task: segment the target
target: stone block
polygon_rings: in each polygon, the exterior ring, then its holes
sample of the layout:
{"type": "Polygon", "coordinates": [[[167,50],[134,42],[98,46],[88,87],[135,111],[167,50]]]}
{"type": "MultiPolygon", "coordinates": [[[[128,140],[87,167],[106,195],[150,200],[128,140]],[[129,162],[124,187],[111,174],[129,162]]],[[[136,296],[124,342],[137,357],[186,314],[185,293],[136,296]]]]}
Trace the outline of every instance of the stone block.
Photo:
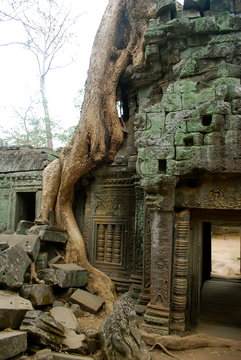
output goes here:
{"type": "Polygon", "coordinates": [[[38,275],[39,279],[44,280],[45,283],[52,286],[57,285],[58,281],[57,280],[56,274],[54,269],[50,268],[45,268],[47,269],[43,269],[39,271],[38,270],[38,275]]]}
{"type": "Polygon", "coordinates": [[[56,350],[61,350],[65,336],[64,326],[55,320],[49,313],[38,310],[33,311],[28,311],[25,316],[20,327],[20,330],[28,332],[30,339],[34,337],[34,342],[44,345],[56,350]]]}
{"type": "Polygon", "coordinates": [[[71,330],[73,330],[77,332],[78,334],[80,331],[80,329],[78,321],[73,312],[70,308],[67,308],[62,306],[58,306],[53,308],[50,310],[51,315],[53,316],[55,320],[59,322],[64,326],[71,330]]]}
{"type": "Polygon", "coordinates": [[[54,299],[52,288],[50,285],[42,284],[24,284],[21,288],[21,295],[25,298],[29,300],[30,300],[34,307],[35,306],[39,306],[48,305],[53,303],[54,299]]]}
{"type": "Polygon", "coordinates": [[[156,10],[158,15],[160,15],[167,11],[173,12],[176,11],[176,1],[174,0],[159,0],[157,1],[156,10]]]}
{"type": "Polygon", "coordinates": [[[193,146],[199,146],[203,145],[203,134],[201,133],[188,133],[176,132],[175,137],[175,145],[178,146],[184,146],[188,147],[193,146]]]}
{"type": "Polygon", "coordinates": [[[241,0],[235,0],[234,5],[234,9],[235,13],[241,13],[241,0]]]}
{"type": "Polygon", "coordinates": [[[235,114],[239,114],[240,116],[241,112],[241,99],[234,99],[231,104],[232,109],[232,113],[235,114]]]}
{"type": "Polygon", "coordinates": [[[41,226],[40,237],[41,241],[45,241],[49,242],[60,243],[65,244],[66,243],[68,239],[68,235],[67,231],[64,230],[56,227],[45,225],[43,226],[41,226]]]}
{"type": "Polygon", "coordinates": [[[232,9],[231,5],[231,1],[229,0],[210,0],[210,8],[211,12],[215,13],[230,12],[232,9]]]}
{"type": "Polygon", "coordinates": [[[10,288],[14,288],[22,286],[24,279],[24,275],[27,269],[31,262],[30,258],[26,253],[23,248],[20,244],[16,244],[1,252],[0,255],[0,284],[3,284],[10,288]]]}
{"type": "Polygon", "coordinates": [[[79,355],[72,355],[64,353],[56,352],[52,352],[53,360],[94,360],[94,358],[89,356],[79,355]]]}
{"type": "Polygon", "coordinates": [[[201,16],[200,12],[198,10],[194,9],[189,9],[191,10],[185,10],[177,12],[176,18],[180,19],[191,18],[197,18],[201,16]]]}
{"type": "Polygon", "coordinates": [[[17,227],[16,232],[16,234],[21,235],[27,235],[26,230],[29,230],[33,225],[34,227],[34,222],[23,220],[22,220],[18,223],[17,227]]]}
{"type": "Polygon", "coordinates": [[[176,149],[176,160],[186,160],[195,158],[195,159],[200,157],[201,155],[201,147],[199,146],[193,146],[181,147],[177,146],[176,149]]]}
{"type": "Polygon", "coordinates": [[[151,45],[147,45],[145,49],[145,59],[148,61],[155,61],[160,59],[160,53],[158,44],[149,44],[151,45]]]}
{"type": "Polygon", "coordinates": [[[175,93],[167,93],[163,95],[162,105],[166,112],[171,112],[180,111],[182,108],[182,104],[181,97],[179,94],[175,93]]]}
{"type": "Polygon", "coordinates": [[[24,352],[27,350],[27,334],[26,332],[18,331],[2,331],[4,332],[0,332],[0,360],[5,360],[11,358],[24,352]]]}
{"type": "Polygon", "coordinates": [[[12,246],[16,244],[19,244],[29,256],[33,261],[37,258],[40,248],[40,241],[38,236],[34,235],[17,235],[13,234],[15,235],[9,235],[9,241],[8,239],[9,246],[12,246]]]}
{"type": "Polygon", "coordinates": [[[18,295],[19,294],[13,293],[8,291],[0,290],[0,329],[12,328],[15,329],[19,328],[21,322],[24,317],[26,312],[33,309],[30,301],[23,298],[18,295]]]}
{"type": "Polygon", "coordinates": [[[68,263],[70,264],[56,264],[52,265],[52,269],[54,269],[57,280],[57,285],[62,288],[71,287],[78,287],[85,286],[87,282],[88,278],[88,274],[87,270],[75,264],[68,263]]]}
{"type": "Polygon", "coordinates": [[[38,255],[38,256],[35,262],[35,266],[36,270],[39,270],[44,269],[48,267],[48,253],[46,252],[40,252],[38,255]]]}
{"type": "Polygon", "coordinates": [[[70,300],[75,303],[79,304],[82,309],[91,313],[96,314],[102,309],[104,304],[104,300],[101,298],[95,295],[93,295],[86,291],[78,289],[71,295],[70,300]]]}
{"type": "Polygon", "coordinates": [[[205,11],[203,10],[207,10],[205,8],[206,0],[184,0],[184,10],[195,9],[205,11]]]}

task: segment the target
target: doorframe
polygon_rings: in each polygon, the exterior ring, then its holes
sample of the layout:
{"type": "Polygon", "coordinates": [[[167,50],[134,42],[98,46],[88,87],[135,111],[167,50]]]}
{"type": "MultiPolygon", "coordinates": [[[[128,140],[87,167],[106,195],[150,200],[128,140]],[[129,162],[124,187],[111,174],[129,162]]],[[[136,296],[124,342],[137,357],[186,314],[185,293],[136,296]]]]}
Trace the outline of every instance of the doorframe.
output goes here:
{"type": "MultiPolygon", "coordinates": [[[[189,313],[188,322],[190,323],[191,327],[195,327],[199,321],[200,315],[200,307],[201,291],[203,283],[203,275],[204,277],[203,268],[203,223],[222,222],[241,222],[241,210],[234,210],[212,209],[192,209],[190,218],[191,238],[190,245],[189,272],[188,281],[189,285],[188,298],[188,305],[189,313]]],[[[211,256],[211,248],[210,250],[210,258],[211,256]]]]}

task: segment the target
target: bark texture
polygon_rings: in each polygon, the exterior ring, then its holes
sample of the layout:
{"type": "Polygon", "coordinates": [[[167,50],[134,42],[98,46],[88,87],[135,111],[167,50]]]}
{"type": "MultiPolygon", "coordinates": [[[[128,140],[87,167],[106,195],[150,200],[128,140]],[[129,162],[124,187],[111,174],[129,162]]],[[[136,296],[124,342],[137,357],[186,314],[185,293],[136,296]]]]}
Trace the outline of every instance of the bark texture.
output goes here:
{"type": "Polygon", "coordinates": [[[171,336],[161,336],[157,334],[151,334],[141,331],[142,338],[147,345],[152,346],[152,349],[159,346],[160,348],[170,350],[176,351],[185,350],[195,349],[205,347],[220,347],[233,348],[237,350],[241,350],[241,341],[237,341],[232,339],[225,338],[212,336],[205,334],[196,334],[183,337],[171,336]]]}
{"type": "Polygon", "coordinates": [[[72,209],[74,185],[81,177],[103,162],[113,160],[123,141],[123,132],[116,108],[116,91],[120,77],[128,65],[132,64],[135,66],[143,62],[143,36],[149,19],[152,15],[155,4],[155,0],[110,0],[95,39],[92,51],[81,117],[76,132],[72,141],[61,153],[60,159],[49,165],[44,172],[43,193],[40,217],[43,222],[48,218],[51,209],[55,209],[57,225],[65,228],[69,234],[69,239],[66,256],[68,261],[79,263],[90,271],[90,282],[94,290],[106,299],[108,307],[112,308],[112,303],[115,298],[112,283],[106,275],[91,266],[87,258],[84,241],[76,222],[72,209]]]}

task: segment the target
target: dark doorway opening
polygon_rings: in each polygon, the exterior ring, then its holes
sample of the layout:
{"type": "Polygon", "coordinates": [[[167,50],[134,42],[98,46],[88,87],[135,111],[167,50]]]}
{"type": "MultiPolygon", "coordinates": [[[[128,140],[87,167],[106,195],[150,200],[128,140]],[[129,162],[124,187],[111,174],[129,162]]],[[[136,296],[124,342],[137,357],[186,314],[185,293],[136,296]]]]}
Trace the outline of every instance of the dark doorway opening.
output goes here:
{"type": "Polygon", "coordinates": [[[16,195],[16,207],[15,226],[17,226],[18,222],[22,220],[33,221],[34,221],[35,217],[35,207],[36,201],[35,196],[35,192],[17,192],[16,195]]]}

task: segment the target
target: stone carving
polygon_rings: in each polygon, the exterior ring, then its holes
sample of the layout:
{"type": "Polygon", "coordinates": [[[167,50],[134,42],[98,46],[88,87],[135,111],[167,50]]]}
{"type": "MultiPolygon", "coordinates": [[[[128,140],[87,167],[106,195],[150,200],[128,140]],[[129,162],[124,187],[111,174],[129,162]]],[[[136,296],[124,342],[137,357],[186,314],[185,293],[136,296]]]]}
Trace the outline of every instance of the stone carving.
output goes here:
{"type": "Polygon", "coordinates": [[[176,227],[175,252],[174,270],[173,285],[172,304],[171,315],[171,329],[177,331],[185,331],[185,313],[187,300],[188,274],[188,259],[189,253],[190,231],[190,214],[189,210],[185,210],[181,212],[176,214],[175,229],[176,227]]]}
{"type": "Polygon", "coordinates": [[[137,319],[134,307],[134,302],[130,295],[126,292],[116,304],[113,311],[101,327],[100,334],[101,343],[102,349],[108,360],[150,360],[150,355],[141,337],[137,324],[137,319]]]}

